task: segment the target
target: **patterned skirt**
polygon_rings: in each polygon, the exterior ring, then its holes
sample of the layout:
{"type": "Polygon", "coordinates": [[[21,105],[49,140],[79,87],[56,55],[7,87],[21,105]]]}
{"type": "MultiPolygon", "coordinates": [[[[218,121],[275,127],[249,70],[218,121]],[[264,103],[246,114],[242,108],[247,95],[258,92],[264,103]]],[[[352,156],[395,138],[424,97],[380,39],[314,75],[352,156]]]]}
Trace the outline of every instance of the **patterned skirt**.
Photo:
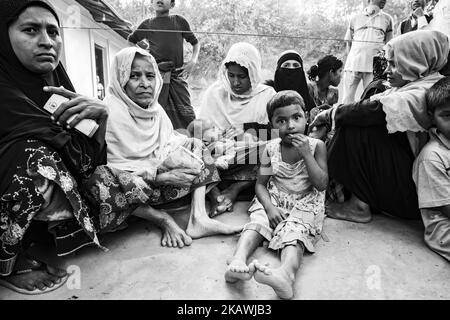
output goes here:
{"type": "MultiPolygon", "coordinates": [[[[9,150],[14,156],[14,163],[11,168],[15,173],[10,177],[2,177],[11,180],[8,188],[0,197],[0,273],[6,275],[10,273],[18,254],[23,251],[22,242],[28,230],[34,220],[39,217],[39,220],[46,219],[42,212],[50,206],[59,208],[60,216],[47,216],[48,221],[59,221],[52,223],[52,232],[55,237],[58,256],[66,255],[86,245],[94,243],[99,245],[96,233],[95,220],[95,214],[91,209],[80,191],[77,182],[65,166],[59,154],[41,142],[32,140],[17,143],[9,150]]],[[[92,168],[87,164],[80,164],[81,176],[92,168]]]]}
{"type": "Polygon", "coordinates": [[[99,224],[100,232],[110,232],[115,230],[120,227],[138,206],[145,205],[156,206],[165,204],[168,207],[177,200],[187,197],[196,189],[203,186],[212,187],[221,181],[218,170],[209,159],[205,159],[206,155],[202,152],[205,166],[201,173],[193,182],[190,187],[162,186],[157,187],[143,180],[143,178],[132,173],[108,166],[99,166],[91,177],[86,187],[89,193],[88,197],[95,203],[99,212],[99,224]]]}

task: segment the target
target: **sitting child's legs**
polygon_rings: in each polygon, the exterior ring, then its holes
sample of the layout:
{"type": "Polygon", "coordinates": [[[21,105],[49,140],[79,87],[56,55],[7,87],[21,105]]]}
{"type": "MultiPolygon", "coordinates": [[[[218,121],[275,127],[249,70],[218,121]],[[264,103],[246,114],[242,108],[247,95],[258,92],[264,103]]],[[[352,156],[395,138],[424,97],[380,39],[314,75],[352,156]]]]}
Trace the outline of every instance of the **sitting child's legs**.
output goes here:
{"type": "Polygon", "coordinates": [[[294,290],[295,276],[300,266],[304,252],[304,246],[300,242],[295,245],[289,245],[283,248],[281,252],[281,265],[277,268],[272,268],[263,265],[256,260],[252,263],[256,269],[254,276],[257,282],[268,285],[273,288],[276,294],[282,299],[292,299],[294,295],[294,290]]]}
{"type": "Polygon", "coordinates": [[[264,238],[257,232],[253,230],[245,230],[242,234],[239,240],[235,251],[233,257],[229,260],[229,264],[227,269],[225,273],[225,279],[227,282],[234,283],[240,280],[250,280],[252,277],[255,270],[254,265],[247,265],[247,261],[249,257],[257,248],[261,243],[264,238]]]}
{"type": "Polygon", "coordinates": [[[233,256],[229,261],[229,264],[225,276],[226,281],[233,283],[242,280],[248,280],[252,278],[255,269],[253,264],[247,265],[247,261],[264,239],[270,240],[273,230],[270,228],[269,221],[265,212],[263,209],[257,209],[252,212],[252,207],[249,209],[250,213],[250,222],[244,226],[244,230],[242,233],[233,256]]]}

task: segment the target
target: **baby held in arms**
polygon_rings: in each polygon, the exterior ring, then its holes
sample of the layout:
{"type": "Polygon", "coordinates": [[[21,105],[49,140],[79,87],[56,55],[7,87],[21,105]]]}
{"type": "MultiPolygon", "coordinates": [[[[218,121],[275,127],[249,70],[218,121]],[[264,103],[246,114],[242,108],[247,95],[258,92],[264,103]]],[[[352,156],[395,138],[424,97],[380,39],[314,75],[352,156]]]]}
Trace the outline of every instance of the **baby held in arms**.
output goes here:
{"type": "Polygon", "coordinates": [[[211,153],[212,157],[213,157],[215,166],[219,169],[224,170],[228,169],[229,165],[233,163],[236,156],[236,148],[238,143],[232,139],[228,138],[226,132],[216,127],[208,120],[203,120],[197,119],[190,123],[187,129],[191,137],[201,140],[207,147],[211,153]]]}

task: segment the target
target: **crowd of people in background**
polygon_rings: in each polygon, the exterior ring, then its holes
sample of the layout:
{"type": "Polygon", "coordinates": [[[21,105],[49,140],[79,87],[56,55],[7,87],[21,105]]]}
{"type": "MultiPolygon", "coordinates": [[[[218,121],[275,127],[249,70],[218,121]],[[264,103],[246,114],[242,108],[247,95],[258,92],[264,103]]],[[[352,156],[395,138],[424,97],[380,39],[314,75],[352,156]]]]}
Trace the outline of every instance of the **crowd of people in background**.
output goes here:
{"type": "Polygon", "coordinates": [[[54,237],[58,256],[66,256],[90,244],[103,248],[97,235],[123,230],[132,215],[145,219],[161,229],[161,246],[182,248],[190,245],[194,239],[219,234],[241,234],[232,258],[223,272],[226,281],[232,283],[253,280],[271,287],[281,299],[293,299],[295,278],[305,252],[313,253],[322,232],[325,217],[360,223],[370,223],[374,214],[384,214],[404,219],[423,219],[425,244],[450,262],[450,97],[449,36],[433,27],[433,14],[428,0],[409,1],[408,17],[396,26],[392,17],[383,11],[389,0],[369,0],[364,10],[351,18],[345,38],[348,47],[345,62],[332,55],[325,55],[306,72],[300,52],[293,49],[280,53],[273,79],[262,79],[262,57],[255,46],[246,42],[233,43],[220,66],[216,80],[204,93],[196,114],[191,103],[187,78],[198,61],[201,43],[182,16],[169,14],[176,0],[152,0],[155,16],[142,22],[128,38],[130,46],[117,53],[111,66],[111,80],[106,88],[99,82],[98,100],[77,94],[60,61],[62,46],[59,16],[46,0],[0,0],[0,37],[4,45],[0,49],[0,107],[3,113],[0,130],[0,285],[25,294],[39,294],[59,288],[69,276],[65,272],[27,254],[28,247],[41,236],[42,227],[54,237]],[[249,200],[249,222],[241,226],[232,226],[215,220],[216,215],[234,211],[234,203],[249,200]],[[276,269],[248,259],[263,241],[269,241],[268,249],[280,251],[281,266],[276,269]],[[189,222],[185,231],[166,210],[190,202],[189,222]],[[98,127],[93,135],[82,133],[76,126],[85,120],[94,121],[98,127]],[[54,93],[66,99],[51,115],[46,111],[54,93]],[[194,48],[190,62],[183,59],[183,44],[185,40],[194,48]],[[360,99],[355,96],[361,81],[364,91],[360,99]],[[337,90],[342,76],[344,92],[337,90]],[[176,31],[165,34],[154,30],[176,31]]]}

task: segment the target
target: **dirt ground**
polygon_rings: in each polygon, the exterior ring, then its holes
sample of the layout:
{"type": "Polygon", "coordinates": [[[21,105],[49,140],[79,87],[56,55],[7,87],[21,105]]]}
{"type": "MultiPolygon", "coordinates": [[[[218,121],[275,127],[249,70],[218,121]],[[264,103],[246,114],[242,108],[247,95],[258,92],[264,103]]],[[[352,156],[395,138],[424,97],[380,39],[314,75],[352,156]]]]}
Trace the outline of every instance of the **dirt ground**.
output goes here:
{"type": "MultiPolygon", "coordinates": [[[[75,272],[66,285],[51,293],[37,296],[24,296],[0,287],[0,299],[23,299],[28,300],[51,299],[63,300],[70,299],[90,300],[94,299],[211,300],[278,300],[271,288],[261,285],[253,279],[247,282],[230,285],[224,281],[226,261],[232,254],[239,236],[216,236],[195,240],[191,246],[183,249],[168,249],[160,246],[160,231],[145,221],[139,220],[132,223],[128,229],[104,236],[102,243],[110,250],[106,253],[97,248],[84,248],[79,253],[64,260],[47,259],[75,272]]],[[[297,276],[295,300],[324,299],[450,299],[450,264],[425,246],[423,239],[423,229],[421,221],[405,221],[377,215],[370,224],[358,224],[330,219],[325,220],[324,228],[325,240],[320,240],[315,255],[306,255],[297,276]]],[[[236,205],[235,212],[222,215],[219,220],[238,225],[248,221],[247,208],[249,203],[241,202],[236,205]]],[[[279,262],[276,254],[261,246],[253,256],[276,267],[279,262]]],[[[188,211],[175,214],[175,219],[183,226],[187,225],[188,211]]],[[[36,251],[51,258],[50,250],[37,247],[36,251]]]]}

